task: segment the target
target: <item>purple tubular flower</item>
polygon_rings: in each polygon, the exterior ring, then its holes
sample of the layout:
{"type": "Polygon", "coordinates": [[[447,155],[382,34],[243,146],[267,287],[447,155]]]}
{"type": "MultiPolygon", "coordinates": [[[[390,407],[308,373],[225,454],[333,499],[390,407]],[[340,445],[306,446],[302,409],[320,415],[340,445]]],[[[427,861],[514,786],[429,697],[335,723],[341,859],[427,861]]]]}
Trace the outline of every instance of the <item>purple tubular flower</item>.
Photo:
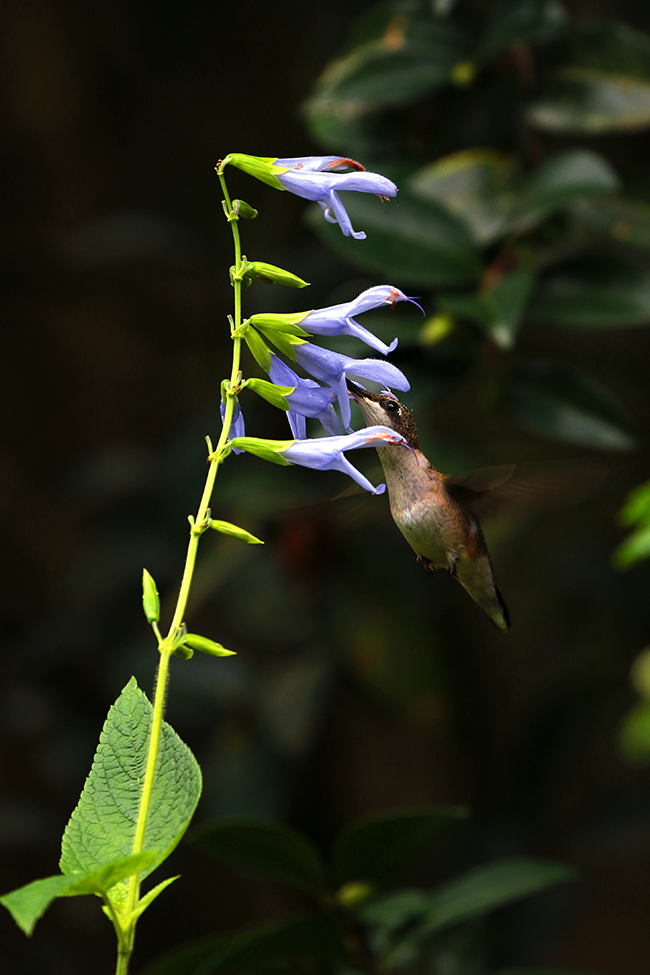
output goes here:
{"type": "MultiPolygon", "coordinates": [[[[236,437],[241,437],[245,436],[245,425],[243,415],[238,401],[232,420],[229,435],[230,441],[236,437]]],[[[222,399],[220,406],[220,410],[222,425],[225,415],[225,404],[222,399]]],[[[234,454],[239,454],[244,451],[233,447],[234,454]]]]}
{"type": "Polygon", "coordinates": [[[332,223],[338,223],[345,236],[352,236],[356,239],[365,239],[365,232],[355,232],[345,208],[337,195],[338,191],[345,190],[376,194],[381,198],[394,197],[397,193],[397,187],[391,180],[378,174],[366,172],[360,164],[351,159],[334,156],[277,158],[272,168],[279,167],[284,168],[286,172],[276,172],[275,176],[283,188],[305,199],[318,202],[324,211],[325,218],[332,223]],[[331,170],[343,166],[351,167],[352,171],[346,172],[335,172],[331,170]]]}
{"type": "Polygon", "coordinates": [[[338,470],[347,474],[362,487],[374,494],[382,494],[385,490],[385,484],[380,484],[375,488],[369,480],[349,462],[344,455],[344,451],[359,448],[376,446],[380,444],[400,444],[406,442],[402,436],[395,431],[383,426],[372,426],[347,435],[305,440],[298,440],[282,452],[283,457],[291,463],[320,470],[338,470]]]}
{"type": "Polygon", "coordinates": [[[316,379],[326,383],[336,391],[340,408],[343,425],[346,430],[350,430],[351,411],[346,381],[347,375],[371,380],[387,387],[405,391],[410,390],[410,384],[402,372],[389,362],[373,358],[357,359],[334,352],[306,342],[294,347],[296,359],[301,366],[316,379]]]}
{"type": "Polygon", "coordinates": [[[296,386],[294,392],[285,396],[291,408],[286,414],[294,437],[303,441],[306,437],[306,417],[317,417],[328,434],[337,435],[342,433],[339,421],[332,405],[337,393],[332,389],[321,386],[312,380],[301,378],[276,355],[272,354],[269,376],[274,384],[281,386],[296,386]]]}
{"type": "Polygon", "coordinates": [[[393,306],[399,301],[415,302],[398,289],[389,285],[383,285],[367,289],[352,301],[312,311],[299,323],[300,327],[311,334],[320,335],[332,335],[347,334],[358,338],[386,356],[397,347],[398,342],[397,337],[389,346],[382,342],[373,334],[358,324],[352,316],[387,304],[393,306]]]}

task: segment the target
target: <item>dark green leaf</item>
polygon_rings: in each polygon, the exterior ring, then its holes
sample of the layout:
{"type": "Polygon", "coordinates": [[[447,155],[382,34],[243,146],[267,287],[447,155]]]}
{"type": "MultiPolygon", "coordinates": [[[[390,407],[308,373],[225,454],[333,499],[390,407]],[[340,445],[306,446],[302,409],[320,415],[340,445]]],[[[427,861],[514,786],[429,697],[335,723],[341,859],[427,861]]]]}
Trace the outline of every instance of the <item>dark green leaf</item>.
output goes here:
{"type": "Polygon", "coordinates": [[[477,323],[493,340],[500,348],[509,349],[514,345],[516,334],[523,320],[533,288],[535,279],[531,269],[522,267],[501,275],[492,287],[473,295],[445,296],[441,302],[441,308],[461,317],[465,317],[477,323]]]}
{"type": "Polygon", "coordinates": [[[464,226],[439,206],[414,200],[402,191],[397,200],[384,205],[375,198],[360,194],[346,193],[340,194],[356,230],[367,231],[368,237],[364,242],[343,237],[339,227],[325,222],[321,208],[314,208],[308,214],[309,223],[325,243],[351,263],[404,282],[424,287],[433,287],[462,284],[476,279],[480,271],[478,254],[464,226]]]}
{"type": "Polygon", "coordinates": [[[215,938],[177,949],[146,967],[144,975],[215,975],[222,972],[267,972],[280,963],[294,971],[303,961],[337,961],[344,955],[342,932],[337,924],[330,918],[322,916],[308,916],[279,924],[270,924],[223,939],[215,938]]]}
{"type": "Polygon", "coordinates": [[[422,935],[429,936],[448,926],[472,919],[557,885],[576,880],[578,875],[575,869],[567,865],[524,858],[499,861],[472,870],[435,891],[431,897],[431,911],[423,926],[422,935]]]}
{"type": "Polygon", "coordinates": [[[533,321],[566,326],[612,327],[644,324],[650,322],[650,271],[629,262],[614,258],[590,255],[566,263],[549,274],[541,283],[531,305],[530,315],[533,321]]]}
{"type": "Polygon", "coordinates": [[[524,968],[519,967],[500,970],[496,975],[596,975],[596,973],[584,970],[570,969],[562,967],[524,968]]]}
{"type": "Polygon", "coordinates": [[[634,449],[636,442],[634,430],[625,413],[609,391],[590,376],[567,365],[546,361],[534,361],[522,367],[513,382],[510,392],[510,402],[514,413],[526,428],[540,435],[598,449],[623,451],[634,449]]]}
{"type": "Polygon", "coordinates": [[[480,48],[481,55],[485,57],[493,56],[516,44],[540,42],[555,38],[563,33],[568,21],[567,13],[559,0],[502,0],[488,23],[485,38],[480,48]]]}
{"type": "Polygon", "coordinates": [[[644,128],[650,125],[650,84],[629,77],[612,75],[598,69],[573,67],[562,69],[556,73],[554,83],[547,94],[529,106],[526,115],[529,124],[548,131],[559,132],[582,132],[591,134],[615,131],[629,131],[644,128]]]}
{"type": "Polygon", "coordinates": [[[324,888],[324,870],[322,860],[316,848],[300,833],[282,824],[243,818],[229,818],[206,826],[193,838],[196,844],[217,858],[244,871],[263,874],[313,892],[322,892],[324,888]]]}
{"type": "Polygon", "coordinates": [[[636,762],[647,761],[650,757],[650,701],[641,701],[630,710],[623,721],[619,736],[619,745],[624,755],[628,760],[636,762]]]}
{"type": "Polygon", "coordinates": [[[634,530],[615,550],[612,557],[614,566],[619,569],[627,569],[644,560],[650,557],[650,524],[646,524],[634,530]]]}
{"type": "MultiPolygon", "coordinates": [[[[67,876],[98,869],[110,862],[129,856],[132,852],[150,734],[152,710],[150,703],[132,678],[108,713],[91,769],[79,801],[63,834],[60,868],[67,876]]],[[[192,753],[168,724],[163,721],[158,769],[154,782],[149,816],[144,839],[144,852],[159,851],[155,861],[141,876],[146,876],[167,857],[180,840],[190,821],[201,793],[201,773],[192,753]]]]}
{"type": "Polygon", "coordinates": [[[468,815],[463,807],[424,807],[387,814],[377,814],[356,820],[346,826],[335,842],[333,853],[335,873],[338,885],[353,881],[388,882],[409,868],[418,857],[423,856],[431,845],[449,824],[468,815]]]}

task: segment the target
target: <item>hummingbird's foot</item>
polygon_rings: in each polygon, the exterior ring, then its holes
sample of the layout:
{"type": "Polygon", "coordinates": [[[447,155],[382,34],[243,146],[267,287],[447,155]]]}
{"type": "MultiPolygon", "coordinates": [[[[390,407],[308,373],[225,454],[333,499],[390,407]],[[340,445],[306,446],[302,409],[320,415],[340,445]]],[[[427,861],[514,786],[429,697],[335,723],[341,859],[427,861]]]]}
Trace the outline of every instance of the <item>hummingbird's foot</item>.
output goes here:
{"type": "Polygon", "coordinates": [[[448,563],[449,561],[448,570],[449,573],[453,578],[457,578],[457,565],[458,557],[452,553],[448,553],[448,563]]]}
{"type": "Polygon", "coordinates": [[[433,573],[435,570],[435,566],[431,560],[423,556],[417,556],[416,561],[429,573],[433,573]]]}

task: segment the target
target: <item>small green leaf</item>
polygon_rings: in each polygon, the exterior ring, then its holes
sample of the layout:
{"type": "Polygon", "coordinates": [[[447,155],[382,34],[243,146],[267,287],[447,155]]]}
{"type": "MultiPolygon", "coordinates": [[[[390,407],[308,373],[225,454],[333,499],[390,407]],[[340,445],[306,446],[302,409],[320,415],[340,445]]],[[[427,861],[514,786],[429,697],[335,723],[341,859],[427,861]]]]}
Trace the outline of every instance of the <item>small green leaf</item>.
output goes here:
{"type": "Polygon", "coordinates": [[[262,379],[253,378],[248,381],[248,387],[274,406],[278,408],[286,411],[290,409],[286,397],[295,391],[296,387],[280,386],[262,379]]]}
{"type": "Polygon", "coordinates": [[[602,327],[607,328],[650,323],[650,271],[628,261],[608,256],[589,255],[568,262],[558,267],[540,284],[530,308],[531,319],[543,323],[580,327],[602,327]]]}
{"type": "Polygon", "coordinates": [[[177,875],[166,879],[161,882],[140,898],[133,912],[133,917],[139,917],[161,893],[177,879],[181,875],[177,875]]]}
{"type": "Polygon", "coordinates": [[[613,565],[618,569],[625,570],[650,557],[650,525],[645,525],[635,530],[619,544],[612,556],[613,565]]]}
{"type": "Polygon", "coordinates": [[[271,363],[271,352],[263,338],[251,326],[246,326],[243,330],[243,337],[251,353],[257,362],[265,372],[269,370],[271,363]]]}
{"type": "Polygon", "coordinates": [[[340,885],[353,881],[367,881],[380,884],[389,882],[409,868],[418,857],[423,855],[446,827],[456,820],[466,818],[467,812],[463,807],[425,807],[391,813],[376,814],[355,820],[346,826],[336,839],[333,851],[336,882],[340,885]]]}
{"type": "Polygon", "coordinates": [[[510,404],[515,414],[525,427],[537,434],[598,449],[626,451],[634,449],[637,442],[633,428],[625,413],[609,391],[590,376],[567,365],[541,360],[528,363],[519,370],[510,389],[510,404]]]}
{"type": "Polygon", "coordinates": [[[573,202],[570,210],[578,220],[592,229],[620,243],[639,248],[650,249],[650,205],[641,201],[615,196],[600,196],[593,199],[584,199],[573,202]]]}
{"type": "Polygon", "coordinates": [[[343,194],[345,207],[356,230],[367,231],[367,239],[361,242],[343,236],[339,228],[324,221],[321,208],[313,208],[308,214],[309,225],[329,247],[352,264],[422,287],[458,286],[477,279],[481,266],[476,248],[464,224],[437,204],[415,199],[402,190],[398,205],[390,202],[386,204],[364,194],[343,194]]]}
{"type": "Polygon", "coordinates": [[[543,163],[530,175],[521,188],[518,208],[521,212],[542,210],[548,213],[575,198],[618,191],[621,187],[621,182],[616,172],[605,158],[592,151],[581,149],[565,151],[554,156],[543,163]]]}
{"type": "Polygon", "coordinates": [[[184,645],[194,650],[199,651],[214,656],[226,656],[235,655],[236,652],[225,649],[222,645],[200,635],[188,633],[185,637],[184,645]]]}
{"type": "Polygon", "coordinates": [[[322,893],[325,888],[323,861],[317,850],[302,834],[282,824],[239,817],[232,817],[204,826],[194,839],[196,844],[216,858],[241,870],[269,876],[314,893],[322,893]]]}
{"type": "Polygon", "coordinates": [[[650,523],[650,480],[638,486],[629,494],[625,503],[618,515],[618,519],[621,524],[627,526],[631,526],[640,521],[650,523]]]}
{"type": "Polygon", "coordinates": [[[639,695],[650,701],[650,647],[639,653],[633,662],[630,672],[630,680],[632,685],[639,695]]]}
{"type": "Polygon", "coordinates": [[[267,263],[266,262],[249,262],[246,267],[246,273],[254,278],[272,283],[278,283],[289,287],[302,288],[310,284],[296,275],[283,269],[267,263]]]}
{"type": "MultiPolygon", "coordinates": [[[[108,863],[131,855],[143,785],[143,770],[146,760],[150,735],[152,711],[151,705],[132,677],[108,713],[91,769],[79,801],[67,825],[63,836],[60,869],[67,876],[99,869],[108,863]]],[[[154,779],[150,810],[144,839],[143,852],[158,851],[154,863],[141,872],[145,877],[172,852],[189,824],[201,793],[201,773],[192,753],[168,724],[163,721],[157,771],[154,779]]]]}
{"type": "Polygon", "coordinates": [[[244,201],[236,198],[233,202],[233,212],[241,218],[248,219],[255,219],[258,215],[258,210],[257,210],[244,201]]]}
{"type": "Polygon", "coordinates": [[[58,875],[34,881],[1,897],[0,902],[9,910],[19,927],[29,936],[32,932],[36,923],[55,898],[95,894],[105,895],[114,886],[132,875],[150,867],[157,858],[155,850],[146,853],[133,854],[103,865],[97,869],[68,875],[58,875]]]}
{"type": "Polygon", "coordinates": [[[476,322],[493,340],[500,347],[507,350],[513,347],[517,333],[527,310],[535,279],[532,269],[525,267],[521,267],[499,276],[493,286],[474,295],[445,296],[441,302],[441,307],[461,317],[465,317],[476,322]]]}
{"type": "Polygon", "coordinates": [[[146,618],[150,624],[159,622],[160,617],[160,603],[159,596],[155,582],[147,570],[143,569],[142,585],[143,591],[143,607],[146,618]]]}
{"type": "Polygon", "coordinates": [[[210,522],[210,528],[226,535],[232,537],[249,544],[264,544],[264,542],[249,532],[227,521],[212,519],[210,522]]]}
{"type": "Polygon", "coordinates": [[[290,466],[290,462],[283,457],[282,452],[296,441],[292,440],[281,441],[250,437],[240,437],[233,439],[232,443],[233,447],[246,451],[260,457],[265,460],[278,464],[286,466],[290,466]]]}

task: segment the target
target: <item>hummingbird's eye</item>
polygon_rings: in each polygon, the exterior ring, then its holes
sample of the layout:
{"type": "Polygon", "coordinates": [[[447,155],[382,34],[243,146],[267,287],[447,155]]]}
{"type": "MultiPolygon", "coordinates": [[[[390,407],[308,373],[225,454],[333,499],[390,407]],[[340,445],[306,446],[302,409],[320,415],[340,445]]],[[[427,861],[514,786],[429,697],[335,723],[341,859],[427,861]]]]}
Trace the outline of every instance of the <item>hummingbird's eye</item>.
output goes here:
{"type": "Polygon", "coordinates": [[[394,400],[386,400],[382,405],[386,412],[393,414],[399,413],[400,409],[400,404],[394,400]]]}

